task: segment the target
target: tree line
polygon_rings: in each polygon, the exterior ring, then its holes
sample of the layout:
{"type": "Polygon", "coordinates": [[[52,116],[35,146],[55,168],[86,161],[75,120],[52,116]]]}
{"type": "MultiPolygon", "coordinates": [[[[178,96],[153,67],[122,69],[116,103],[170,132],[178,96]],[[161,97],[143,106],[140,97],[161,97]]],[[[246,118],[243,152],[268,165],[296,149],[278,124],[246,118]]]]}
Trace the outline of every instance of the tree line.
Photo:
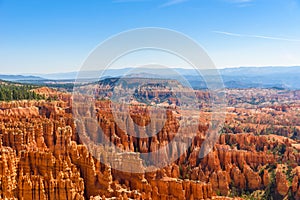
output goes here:
{"type": "Polygon", "coordinates": [[[45,99],[45,96],[37,94],[31,90],[36,88],[37,87],[30,85],[20,85],[12,84],[6,83],[8,84],[1,84],[0,82],[0,101],[4,101],[21,100],[38,100],[45,99]]]}

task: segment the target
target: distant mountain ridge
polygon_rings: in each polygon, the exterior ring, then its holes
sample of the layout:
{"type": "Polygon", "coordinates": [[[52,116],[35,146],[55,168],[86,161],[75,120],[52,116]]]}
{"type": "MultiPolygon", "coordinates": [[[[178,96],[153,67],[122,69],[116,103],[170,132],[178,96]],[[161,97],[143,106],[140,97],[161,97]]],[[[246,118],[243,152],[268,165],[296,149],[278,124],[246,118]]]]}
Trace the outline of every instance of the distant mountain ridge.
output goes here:
{"type": "Polygon", "coordinates": [[[21,75],[1,75],[0,73],[0,78],[1,80],[12,81],[30,80],[46,80],[43,78],[38,76],[28,75],[29,76],[21,75]]]}
{"type": "MultiPolygon", "coordinates": [[[[284,73],[293,74],[297,73],[300,74],[300,66],[282,67],[268,67],[247,67],[229,68],[217,69],[221,75],[226,75],[230,76],[239,74],[240,75],[253,76],[271,74],[280,74],[284,73]]],[[[174,70],[177,73],[183,75],[195,75],[196,70],[194,69],[177,68],[161,69],[143,68],[143,70],[141,69],[138,71],[143,71],[143,73],[147,73],[152,74],[156,72],[157,74],[160,72],[169,73],[174,70]]],[[[76,79],[79,72],[74,71],[74,72],[57,73],[47,74],[29,74],[36,77],[40,77],[46,79],[54,79],[52,80],[61,79],[76,79]]],[[[124,68],[122,69],[112,69],[106,70],[104,74],[108,76],[117,76],[121,74],[125,74],[132,71],[134,74],[135,68],[124,68]]],[[[79,74],[84,77],[94,77],[95,73],[102,73],[102,71],[84,71],[79,74]]],[[[204,69],[203,72],[209,74],[215,70],[208,69],[204,69]]],[[[162,74],[164,73],[160,73],[160,75],[162,74]]]]}
{"type": "MultiPolygon", "coordinates": [[[[230,88],[267,88],[300,89],[300,66],[293,66],[291,67],[247,67],[231,68],[219,69],[216,74],[216,70],[201,70],[201,74],[205,74],[205,78],[210,78],[213,80],[217,75],[221,75],[225,87],[230,88]]],[[[80,78],[87,80],[90,78],[95,78],[95,74],[102,75],[102,80],[106,77],[120,77],[125,74],[128,77],[164,78],[171,79],[176,79],[180,76],[190,82],[191,86],[197,89],[200,88],[205,88],[205,80],[199,75],[197,70],[193,69],[175,68],[164,69],[158,68],[159,69],[145,68],[140,69],[130,68],[125,68],[123,69],[112,69],[106,70],[103,74],[103,71],[88,71],[80,72],[80,78]]],[[[77,78],[78,72],[69,72],[67,73],[44,74],[35,75],[31,74],[27,76],[19,75],[0,75],[0,79],[11,81],[27,81],[25,82],[35,81],[39,83],[45,82],[48,80],[56,80],[60,82],[64,80],[73,81],[77,78]]]]}

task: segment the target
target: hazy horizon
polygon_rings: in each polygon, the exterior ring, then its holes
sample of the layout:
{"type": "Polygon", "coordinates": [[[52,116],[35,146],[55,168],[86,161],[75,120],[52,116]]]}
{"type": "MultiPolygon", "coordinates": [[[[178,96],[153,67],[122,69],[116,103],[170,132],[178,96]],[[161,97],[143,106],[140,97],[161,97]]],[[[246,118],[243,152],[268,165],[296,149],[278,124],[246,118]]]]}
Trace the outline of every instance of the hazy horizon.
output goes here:
{"type": "MultiPolygon", "coordinates": [[[[14,73],[0,73],[0,75],[16,75],[31,76],[31,75],[35,76],[42,75],[59,74],[76,73],[77,73],[81,70],[79,69],[76,71],[67,71],[44,73],[34,72],[14,73]]],[[[300,67],[300,65],[296,65],[298,66],[247,66],[233,67],[229,67],[217,68],[217,70],[227,69],[231,69],[248,68],[258,68],[256,69],[263,68],[287,68],[296,67],[300,67]]],[[[172,69],[191,69],[193,68],[175,67],[169,67],[172,69]]],[[[129,68],[135,68],[133,67],[127,67],[123,68],[115,68],[111,70],[117,70],[129,68]]],[[[97,71],[97,70],[89,70],[85,72],[90,72],[97,71]]],[[[98,70],[100,71],[102,70],[100,69],[98,70]]],[[[144,67],[143,69],[145,69],[144,67]]]]}
{"type": "MultiPolygon", "coordinates": [[[[2,73],[1,71],[0,75],[21,75],[28,76],[32,75],[35,76],[42,75],[61,74],[73,73],[77,73],[81,70],[80,69],[79,67],[78,70],[70,71],[51,72],[50,73],[36,72],[25,72],[7,73],[2,73]]],[[[217,70],[230,69],[237,69],[242,68],[240,69],[247,68],[289,68],[300,67],[300,65],[297,65],[293,66],[246,66],[228,67],[222,67],[216,68],[217,70]]],[[[193,68],[177,67],[170,67],[168,68],[175,69],[191,69],[193,68]]],[[[135,68],[134,65],[133,67],[115,68],[111,69],[114,70],[119,70],[129,68],[135,68]]],[[[97,71],[97,70],[88,70],[85,72],[90,72],[97,71]]],[[[142,68],[145,69],[152,69],[150,68],[142,68]]],[[[100,71],[102,70],[100,69],[98,70],[100,71]]]]}

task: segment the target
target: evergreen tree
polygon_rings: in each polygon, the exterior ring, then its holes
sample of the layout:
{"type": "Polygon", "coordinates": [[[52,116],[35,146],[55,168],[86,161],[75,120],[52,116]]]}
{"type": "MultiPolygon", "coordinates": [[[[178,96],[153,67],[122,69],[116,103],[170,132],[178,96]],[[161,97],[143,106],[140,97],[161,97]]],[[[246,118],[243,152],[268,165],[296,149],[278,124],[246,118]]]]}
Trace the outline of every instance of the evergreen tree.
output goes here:
{"type": "Polygon", "coordinates": [[[1,82],[0,80],[0,101],[22,100],[26,99],[29,100],[35,99],[39,100],[41,99],[45,99],[45,97],[34,92],[34,91],[31,90],[37,87],[29,85],[18,85],[11,83],[1,82]]]}

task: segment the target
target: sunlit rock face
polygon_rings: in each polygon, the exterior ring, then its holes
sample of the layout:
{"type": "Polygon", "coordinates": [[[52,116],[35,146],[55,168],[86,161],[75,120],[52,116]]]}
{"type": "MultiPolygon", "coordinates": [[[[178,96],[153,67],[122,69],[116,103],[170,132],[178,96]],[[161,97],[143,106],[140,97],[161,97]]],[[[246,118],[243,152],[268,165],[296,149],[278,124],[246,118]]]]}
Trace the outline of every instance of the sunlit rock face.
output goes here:
{"type": "MultiPolygon", "coordinates": [[[[59,93],[57,101],[26,101],[0,102],[0,199],[111,199],[115,198],[124,199],[225,199],[225,196],[238,197],[253,194],[258,199],[263,196],[270,197],[273,193],[281,199],[292,197],[300,200],[300,171],[299,166],[300,158],[298,140],[300,131],[297,125],[300,121],[297,117],[300,109],[298,97],[290,97],[293,93],[278,93],[274,91],[249,89],[245,91],[235,90],[228,91],[231,102],[221,134],[211,152],[202,159],[198,156],[209,129],[211,112],[205,102],[199,109],[198,130],[184,128],[184,134],[179,136],[180,141],[191,141],[188,148],[175,142],[171,144],[180,126],[182,111],[175,98],[156,86],[152,93],[146,93],[141,90],[136,93],[146,100],[156,97],[155,105],[169,106],[164,116],[157,114],[155,118],[150,118],[150,111],[145,102],[134,101],[129,108],[129,114],[123,117],[126,122],[125,130],[118,126],[109,99],[98,99],[92,109],[85,104],[79,105],[76,111],[85,116],[89,127],[84,127],[74,120],[72,112],[72,99],[70,94],[59,93]],[[117,153],[107,154],[104,146],[84,146],[84,138],[80,137],[79,131],[85,131],[87,136],[100,144],[105,139],[127,153],[121,156],[117,153]],[[154,170],[147,170],[140,154],[157,151],[170,143],[168,151],[150,158],[149,163],[163,162],[174,157],[174,161],[154,170]],[[137,137],[144,131],[137,128],[147,126],[156,133],[143,132],[151,136],[144,138],[137,137]],[[260,104],[248,104],[258,101],[264,95],[264,101],[260,104]],[[278,96],[278,104],[268,102],[278,96]],[[247,92],[251,97],[236,98],[247,92]],[[98,127],[104,132],[102,136],[97,134],[98,127]],[[164,105],[166,94],[168,105],[164,105]],[[111,160],[105,163],[103,159],[111,160]],[[89,120],[93,116],[95,120],[89,120]]],[[[210,98],[207,92],[196,91],[197,97],[204,99],[210,98]]],[[[55,96],[55,91],[42,88],[40,92],[55,96]]],[[[197,115],[191,111],[190,116],[197,115]]]]}

